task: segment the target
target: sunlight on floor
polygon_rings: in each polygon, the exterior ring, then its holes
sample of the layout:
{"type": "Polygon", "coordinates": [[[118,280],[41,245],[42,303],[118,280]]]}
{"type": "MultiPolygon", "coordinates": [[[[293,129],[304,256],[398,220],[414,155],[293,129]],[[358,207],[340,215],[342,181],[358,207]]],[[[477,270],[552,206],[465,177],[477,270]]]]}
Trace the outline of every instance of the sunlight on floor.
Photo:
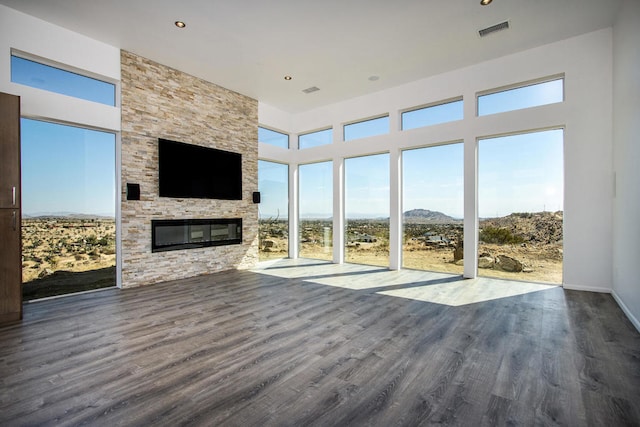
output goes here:
{"type": "Polygon", "coordinates": [[[438,273],[413,270],[392,271],[384,268],[352,264],[334,264],[322,261],[297,259],[297,260],[284,259],[260,263],[254,272],[285,278],[298,278],[306,282],[358,291],[369,290],[377,294],[451,306],[459,306],[510,297],[557,288],[557,286],[527,282],[503,280],[488,278],[464,279],[460,276],[438,273]]]}
{"type": "Polygon", "coordinates": [[[510,297],[556,288],[557,286],[537,284],[533,283],[478,278],[471,280],[460,280],[455,282],[439,284],[428,284],[416,287],[378,292],[379,294],[453,306],[458,306],[510,297]]]}

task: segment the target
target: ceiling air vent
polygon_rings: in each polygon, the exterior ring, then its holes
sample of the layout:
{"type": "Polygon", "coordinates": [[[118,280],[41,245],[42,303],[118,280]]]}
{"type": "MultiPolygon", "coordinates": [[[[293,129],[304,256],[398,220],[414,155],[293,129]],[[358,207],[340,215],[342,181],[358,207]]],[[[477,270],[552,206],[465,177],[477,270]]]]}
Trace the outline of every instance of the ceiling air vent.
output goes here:
{"type": "Polygon", "coordinates": [[[492,33],[508,29],[509,27],[509,23],[508,21],[504,21],[504,22],[482,29],[478,31],[480,37],[484,37],[492,33]]]}
{"type": "Polygon", "coordinates": [[[315,86],[313,86],[303,90],[302,91],[307,94],[315,92],[321,90],[317,87],[315,86]]]}

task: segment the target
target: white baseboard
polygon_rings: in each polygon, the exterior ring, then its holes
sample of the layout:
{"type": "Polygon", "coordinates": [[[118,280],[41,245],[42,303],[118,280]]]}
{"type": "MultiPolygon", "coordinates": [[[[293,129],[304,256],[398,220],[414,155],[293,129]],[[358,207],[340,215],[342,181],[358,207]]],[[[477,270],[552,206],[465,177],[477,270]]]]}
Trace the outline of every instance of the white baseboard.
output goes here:
{"type": "Polygon", "coordinates": [[[628,318],[637,330],[640,332],[640,322],[631,312],[614,290],[613,292],[612,290],[612,295],[614,299],[618,304],[628,318]]]}
{"type": "Polygon", "coordinates": [[[568,290],[585,291],[601,293],[612,293],[612,289],[610,288],[598,287],[590,287],[578,285],[574,285],[568,284],[564,283],[566,284],[563,284],[563,288],[568,290]]]}

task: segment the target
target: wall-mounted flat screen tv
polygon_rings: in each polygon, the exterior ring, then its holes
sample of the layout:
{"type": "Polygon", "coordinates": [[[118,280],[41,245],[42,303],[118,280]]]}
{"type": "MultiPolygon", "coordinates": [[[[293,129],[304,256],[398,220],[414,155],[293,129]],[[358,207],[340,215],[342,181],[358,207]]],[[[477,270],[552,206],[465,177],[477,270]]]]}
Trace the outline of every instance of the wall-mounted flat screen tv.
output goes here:
{"type": "Polygon", "coordinates": [[[241,154],[217,149],[163,139],[159,139],[159,197],[242,200],[242,175],[241,154]]]}

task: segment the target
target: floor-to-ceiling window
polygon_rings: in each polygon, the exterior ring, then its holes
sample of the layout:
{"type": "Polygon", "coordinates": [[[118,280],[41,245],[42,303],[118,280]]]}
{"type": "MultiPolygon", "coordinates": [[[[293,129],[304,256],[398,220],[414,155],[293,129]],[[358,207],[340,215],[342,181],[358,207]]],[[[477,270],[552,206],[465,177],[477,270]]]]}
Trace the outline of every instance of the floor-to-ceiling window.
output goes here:
{"type": "Polygon", "coordinates": [[[562,283],[563,237],[563,129],[555,129],[479,140],[478,147],[479,265],[479,275],[485,276],[555,283],[562,283]]]}
{"type": "MultiPolygon", "coordinates": [[[[536,211],[524,206],[507,213],[485,214],[493,209],[486,192],[495,191],[504,196],[506,187],[519,184],[518,179],[502,177],[505,182],[492,191],[486,175],[513,167],[521,149],[510,151],[514,144],[503,153],[508,155],[490,154],[490,141],[500,138],[478,138],[480,176],[476,182],[476,142],[470,139],[463,142],[461,132],[472,123],[482,124],[484,135],[522,133],[522,126],[511,130],[507,121],[512,117],[535,117],[537,113],[564,101],[564,76],[554,75],[534,80],[475,92],[476,114],[470,114],[468,107],[473,98],[454,93],[450,97],[393,111],[373,110],[369,118],[342,122],[342,142],[337,142],[336,124],[319,126],[320,131],[302,132],[298,137],[298,153],[269,150],[269,156],[283,162],[308,162],[298,166],[296,200],[298,212],[294,229],[298,235],[299,256],[327,259],[338,259],[343,248],[330,248],[333,219],[333,213],[344,209],[342,233],[335,241],[344,241],[344,261],[348,262],[395,267],[401,257],[401,267],[460,274],[465,266],[463,223],[474,226],[467,238],[468,243],[477,231],[474,205],[480,205],[480,229],[480,274],[493,274],[498,277],[510,277],[506,264],[510,258],[509,253],[503,253],[507,246],[525,248],[534,245],[538,238],[510,238],[499,224],[488,221],[501,216],[536,217],[536,211]],[[337,183],[326,182],[321,185],[311,179],[327,158],[344,159],[342,167],[332,169],[327,161],[325,177],[344,177],[343,188],[337,183]],[[396,211],[401,214],[402,227],[401,240],[390,246],[389,224],[396,211]],[[400,168],[390,164],[391,155],[386,152],[396,144],[402,148],[400,168]],[[476,198],[476,190],[464,196],[464,175],[468,184],[472,173],[474,184],[481,185],[476,198]],[[400,197],[390,197],[396,183],[401,183],[400,197]],[[490,133],[492,120],[500,124],[501,132],[490,133]],[[391,248],[402,250],[401,254],[393,252],[393,262],[389,262],[391,248]],[[499,163],[489,165],[492,155],[500,157],[499,163]],[[331,192],[344,191],[343,197],[337,198],[331,192]],[[327,145],[326,151],[317,147],[327,145]],[[336,201],[340,206],[331,206],[336,201]]],[[[546,246],[547,261],[555,263],[551,275],[542,276],[540,263],[522,262],[523,280],[562,282],[562,207],[555,203],[553,219],[561,236],[546,246]]],[[[545,195],[562,189],[562,178],[559,183],[547,186],[545,195]]],[[[544,204],[539,212],[546,215],[554,203],[544,204]]],[[[287,136],[283,133],[277,137],[284,149],[287,136]]],[[[534,191],[521,197],[530,200],[538,197],[534,191]]],[[[557,156],[562,164],[562,142],[557,156]]],[[[521,170],[513,175],[528,174],[528,170],[521,170]]]]}
{"type": "Polygon", "coordinates": [[[385,266],[389,266],[389,219],[390,207],[389,154],[372,155],[345,159],[345,262],[385,266]]]}
{"type": "Polygon", "coordinates": [[[288,257],[288,240],[289,232],[288,209],[289,205],[288,194],[288,165],[269,161],[259,160],[258,165],[258,188],[261,194],[261,201],[259,207],[259,260],[288,257]]]}
{"type": "Polygon", "coordinates": [[[23,245],[23,292],[25,300],[112,286],[116,285],[115,214],[115,170],[116,134],[22,118],[21,127],[23,218],[22,223],[23,245]]]}
{"type": "Polygon", "coordinates": [[[332,183],[333,163],[330,161],[318,163],[299,165],[299,256],[303,257],[328,260],[333,260],[333,246],[332,242],[333,232],[333,192],[332,183]]]}
{"type": "Polygon", "coordinates": [[[462,274],[463,270],[463,191],[463,143],[452,144],[407,150],[402,152],[402,200],[403,224],[402,267],[409,268],[462,274]]]}

